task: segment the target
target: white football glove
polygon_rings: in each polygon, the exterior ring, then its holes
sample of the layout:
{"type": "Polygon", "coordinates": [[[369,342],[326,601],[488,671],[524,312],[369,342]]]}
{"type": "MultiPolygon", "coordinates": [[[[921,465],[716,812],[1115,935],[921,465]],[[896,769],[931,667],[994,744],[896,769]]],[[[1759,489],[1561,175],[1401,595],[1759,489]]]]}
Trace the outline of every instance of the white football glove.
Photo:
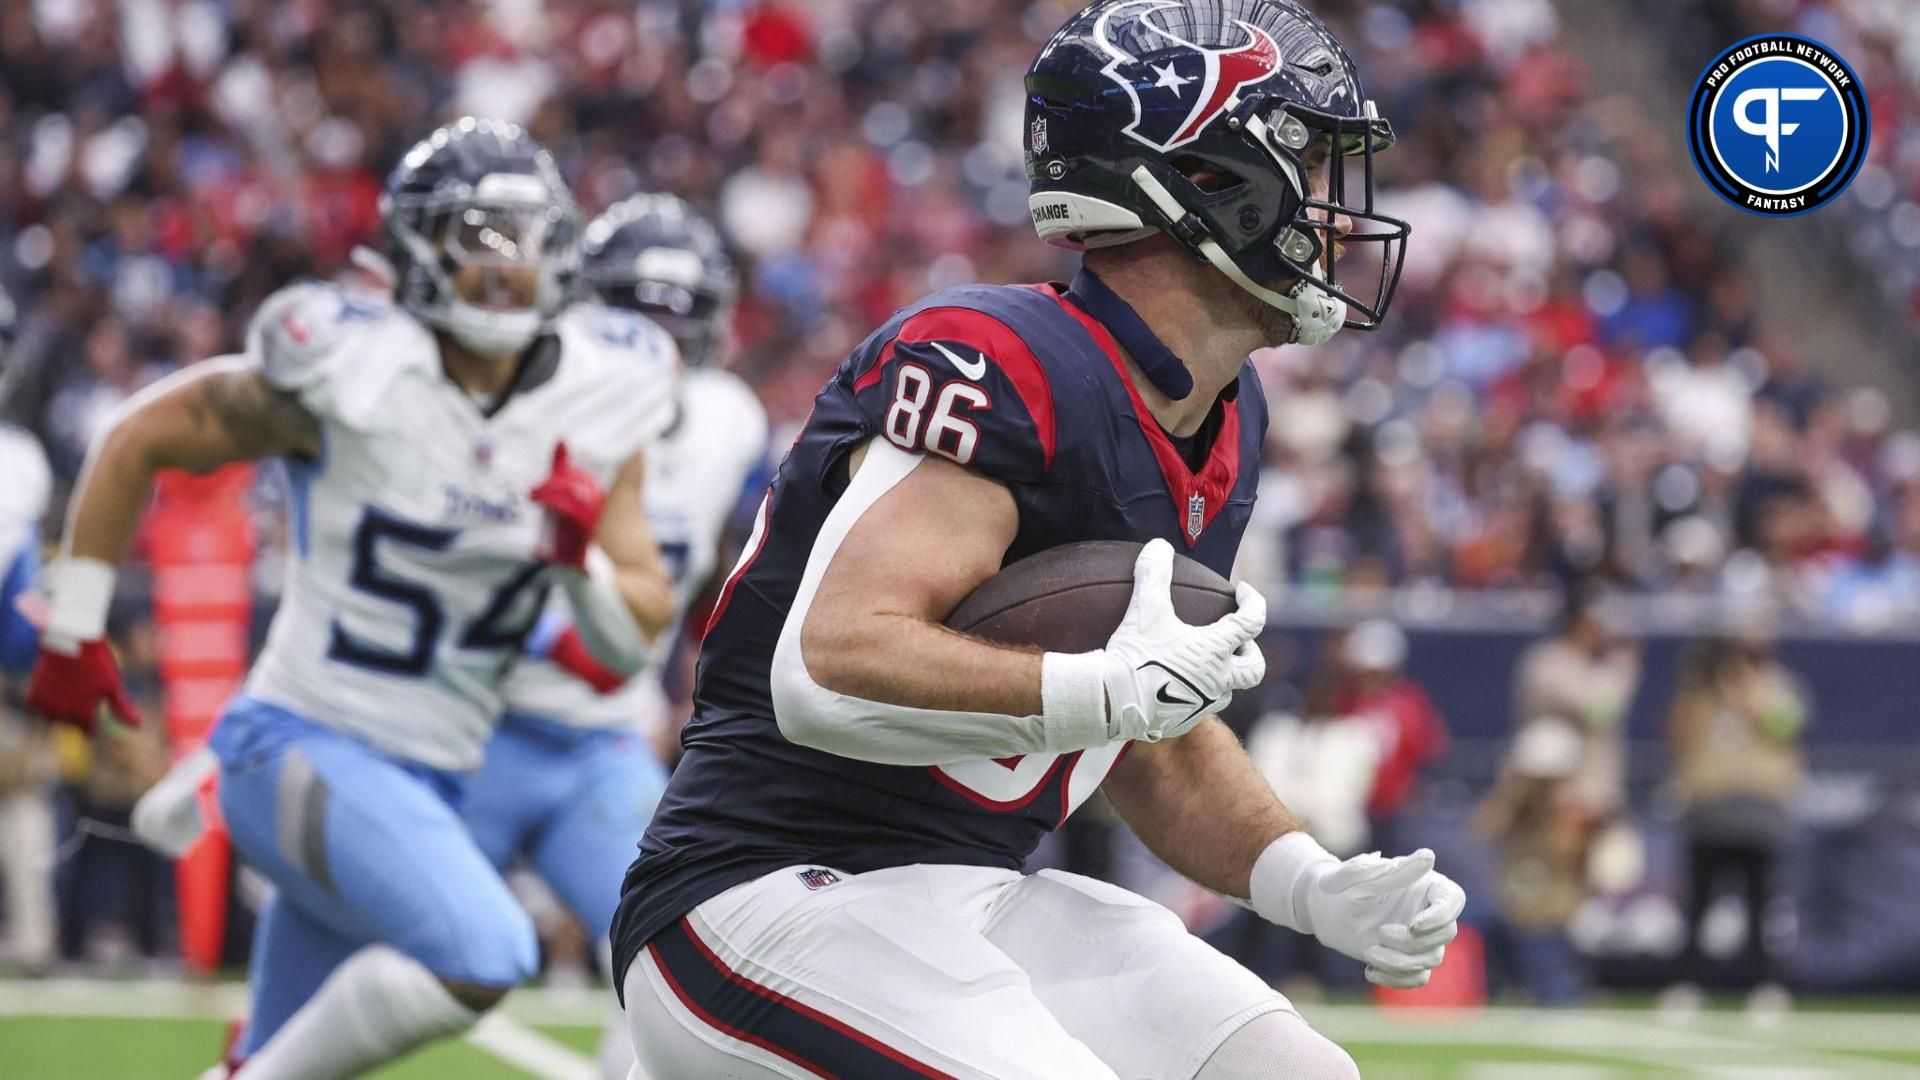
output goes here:
{"type": "Polygon", "coordinates": [[[1198,628],[1182,621],[1173,608],[1171,586],[1174,552],[1165,540],[1154,540],[1143,547],[1136,562],[1134,588],[1127,612],[1105,648],[1102,674],[1108,705],[1108,735],[1113,740],[1135,739],[1152,743],[1186,734],[1206,716],[1224,710],[1234,691],[1253,688],[1265,677],[1265,659],[1254,640],[1266,624],[1266,602],[1256,589],[1242,582],[1235,590],[1239,609],[1210,625],[1198,628]]]}
{"type": "Polygon", "coordinates": [[[1322,849],[1310,836],[1295,831],[1273,842],[1254,865],[1251,906],[1268,921],[1317,937],[1325,946],[1366,963],[1365,977],[1378,985],[1406,989],[1425,985],[1444,957],[1445,945],[1454,939],[1466,898],[1458,884],[1434,870],[1435,857],[1430,848],[1392,859],[1373,852],[1341,861],[1322,849]]]}

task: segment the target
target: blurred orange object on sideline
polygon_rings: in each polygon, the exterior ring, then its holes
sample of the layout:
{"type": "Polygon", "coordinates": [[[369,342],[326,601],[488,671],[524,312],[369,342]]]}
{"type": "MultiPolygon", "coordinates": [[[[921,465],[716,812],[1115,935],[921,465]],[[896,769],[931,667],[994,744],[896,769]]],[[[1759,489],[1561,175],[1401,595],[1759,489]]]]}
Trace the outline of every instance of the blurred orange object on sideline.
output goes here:
{"type": "Polygon", "coordinates": [[[1385,1009],[1477,1009],[1487,1004],[1486,954],[1484,940],[1476,928],[1463,923],[1455,940],[1447,946],[1444,960],[1434,972],[1427,986],[1412,990],[1402,990],[1380,987],[1373,987],[1374,1000],[1385,1009]]]}

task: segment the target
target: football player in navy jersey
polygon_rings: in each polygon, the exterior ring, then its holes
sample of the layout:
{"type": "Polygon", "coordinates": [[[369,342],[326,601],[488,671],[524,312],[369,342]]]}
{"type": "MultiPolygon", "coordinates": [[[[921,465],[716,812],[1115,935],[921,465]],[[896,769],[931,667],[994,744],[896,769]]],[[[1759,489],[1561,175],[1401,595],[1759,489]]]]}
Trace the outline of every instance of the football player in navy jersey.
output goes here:
{"type": "Polygon", "coordinates": [[[1465,896],[1426,852],[1336,860],[1305,834],[1213,714],[1262,678],[1263,599],[1242,584],[1238,610],[1212,626],[1187,626],[1172,611],[1169,583],[1175,548],[1226,575],[1251,514],[1267,413],[1250,352],[1380,325],[1392,296],[1408,226],[1373,211],[1373,156],[1394,140],[1332,33],[1290,0],[1101,0],[1069,19],[1029,70],[1027,131],[1034,225],[1046,241],[1086,252],[1072,284],[947,289],[893,316],[839,367],[779,471],[709,625],[683,758],[628,874],[614,930],[617,976],[642,1068],[656,1077],[1310,1078],[1356,1076],[1350,1057],[1310,1029],[1281,994],[1197,939],[1168,910],[1101,881],[1020,867],[1041,838],[1100,786],[1149,848],[1193,880],[1362,961],[1377,984],[1422,985],[1452,939],[1465,896]],[[1006,564],[1050,547],[1091,538],[1143,541],[1129,612],[1104,649],[1075,655],[987,644],[941,625],[962,598],[1006,564]],[[1372,287],[1355,293],[1339,273],[1358,265],[1372,287]]]}

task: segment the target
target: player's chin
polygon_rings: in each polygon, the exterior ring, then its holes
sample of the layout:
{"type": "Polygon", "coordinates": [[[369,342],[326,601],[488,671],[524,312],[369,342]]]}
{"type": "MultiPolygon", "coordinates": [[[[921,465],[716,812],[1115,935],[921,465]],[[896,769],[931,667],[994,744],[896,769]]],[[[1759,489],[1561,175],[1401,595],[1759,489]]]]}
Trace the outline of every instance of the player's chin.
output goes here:
{"type": "MultiPolygon", "coordinates": [[[[1292,316],[1244,290],[1234,286],[1234,304],[1239,310],[1242,318],[1264,344],[1271,346],[1280,346],[1290,343],[1294,339],[1295,327],[1292,316]]],[[[1294,285],[1293,278],[1278,282],[1263,283],[1266,287],[1283,294],[1294,285]]]]}

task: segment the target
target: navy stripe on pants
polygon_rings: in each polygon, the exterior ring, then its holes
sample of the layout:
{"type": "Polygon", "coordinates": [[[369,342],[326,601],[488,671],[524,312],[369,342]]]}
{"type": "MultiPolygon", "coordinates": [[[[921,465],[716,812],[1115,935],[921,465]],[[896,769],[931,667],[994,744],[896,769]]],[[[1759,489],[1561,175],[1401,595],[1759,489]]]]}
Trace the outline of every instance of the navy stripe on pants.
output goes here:
{"type": "Polygon", "coordinates": [[[954,1080],[951,1075],[919,1061],[836,1019],[752,981],[728,967],[682,918],[652,939],[646,947],[677,999],[703,1022],[733,1038],[752,1044],[823,1077],[848,1080],[914,1080],[921,1077],[954,1080]]]}

